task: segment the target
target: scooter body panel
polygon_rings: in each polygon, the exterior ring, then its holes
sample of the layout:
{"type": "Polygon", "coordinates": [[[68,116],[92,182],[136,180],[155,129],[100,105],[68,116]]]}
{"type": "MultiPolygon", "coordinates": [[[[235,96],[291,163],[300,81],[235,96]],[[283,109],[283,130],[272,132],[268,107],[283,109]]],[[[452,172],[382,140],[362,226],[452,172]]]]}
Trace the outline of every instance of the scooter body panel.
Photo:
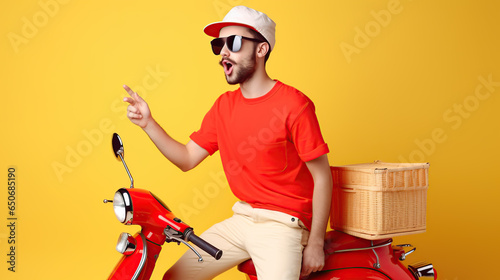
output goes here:
{"type": "Polygon", "coordinates": [[[154,269],[158,257],[161,251],[161,246],[148,241],[146,239],[143,234],[137,232],[134,236],[136,243],[136,250],[130,255],[123,255],[122,257],[108,278],[108,280],[116,280],[129,279],[136,280],[149,279],[154,269]]]}
{"type": "Polygon", "coordinates": [[[312,280],[392,280],[388,276],[381,272],[376,270],[367,268],[359,267],[351,267],[330,271],[323,271],[311,274],[311,276],[303,279],[312,280]]]}
{"type": "Polygon", "coordinates": [[[127,256],[124,254],[108,278],[110,280],[129,279],[133,279],[134,275],[135,275],[136,280],[141,273],[142,273],[144,265],[145,265],[147,256],[147,252],[146,241],[140,233],[136,233],[134,237],[136,244],[136,249],[132,254],[127,256]]]}
{"type": "MultiPolygon", "coordinates": [[[[380,280],[403,279],[408,279],[406,278],[389,278],[385,273],[372,268],[364,267],[346,267],[342,268],[328,270],[323,270],[319,272],[313,273],[307,277],[302,278],[300,279],[307,280],[360,280],[364,279],[373,280],[380,280]]],[[[253,264],[250,259],[248,262],[243,263],[244,265],[238,267],[242,272],[246,272],[246,279],[249,280],[258,280],[258,279],[254,271],[251,267],[253,264]],[[247,271],[244,266],[247,266],[247,271]]]]}
{"type": "MultiPolygon", "coordinates": [[[[410,272],[398,259],[399,254],[396,254],[392,248],[390,239],[374,240],[373,241],[355,237],[338,231],[328,231],[325,237],[325,251],[326,257],[323,271],[332,270],[347,276],[352,272],[352,277],[366,274],[367,277],[372,274],[374,275],[369,277],[380,277],[375,279],[387,279],[414,280],[413,276],[410,272]],[[371,249],[348,251],[343,251],[346,250],[360,248],[368,248],[372,246],[379,247],[371,249]],[[383,275],[389,275],[389,278],[383,275]]],[[[360,278],[359,279],[370,279],[372,278],[360,278]]],[[[357,279],[359,278],[345,278],[348,279],[357,279]]]]}

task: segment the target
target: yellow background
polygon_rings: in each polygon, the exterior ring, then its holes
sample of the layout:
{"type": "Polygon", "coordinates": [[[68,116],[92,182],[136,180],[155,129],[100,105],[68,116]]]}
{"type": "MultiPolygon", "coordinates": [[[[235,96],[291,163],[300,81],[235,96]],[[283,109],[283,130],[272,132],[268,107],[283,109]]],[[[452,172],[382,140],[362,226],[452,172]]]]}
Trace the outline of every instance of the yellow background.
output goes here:
{"type": "MultiPolygon", "coordinates": [[[[221,19],[232,5],[243,4],[264,11],[277,22],[277,43],[268,64],[269,75],[303,91],[315,102],[322,130],[331,150],[329,158],[332,165],[368,162],[378,159],[390,162],[431,162],[427,233],[396,238],[396,243],[412,243],[419,249],[408,257],[408,263],[426,259],[434,263],[441,279],[495,279],[498,263],[500,143],[499,122],[500,96],[500,4],[496,1],[432,1],[428,0],[330,1],[193,0],[189,1],[84,1],[24,0],[3,2],[0,9],[1,115],[0,173],[3,177],[0,195],[0,279],[105,279],[120,257],[114,249],[118,235],[123,231],[134,233],[139,228],[122,226],[116,219],[111,206],[101,203],[104,198],[112,199],[115,189],[129,185],[126,173],[112,155],[110,141],[112,132],[118,132],[124,140],[127,161],[138,186],[148,188],[160,197],[199,233],[214,223],[229,215],[234,198],[220,177],[221,167],[218,154],[209,158],[193,171],[182,173],[161,156],[145,134],[124,117],[125,105],[120,102],[126,93],[121,87],[125,83],[145,96],[156,118],[172,136],[185,143],[190,133],[198,128],[205,113],[221,93],[235,87],[227,85],[218,61],[209,48],[210,38],[201,31],[205,25],[221,19]],[[10,165],[17,167],[17,264],[15,273],[7,271],[7,170],[10,165]],[[491,80],[488,87],[480,80],[491,80]]],[[[160,279],[163,273],[184,251],[183,247],[165,244],[152,279],[160,279]]],[[[216,279],[245,279],[237,271],[232,270],[216,279]]]]}

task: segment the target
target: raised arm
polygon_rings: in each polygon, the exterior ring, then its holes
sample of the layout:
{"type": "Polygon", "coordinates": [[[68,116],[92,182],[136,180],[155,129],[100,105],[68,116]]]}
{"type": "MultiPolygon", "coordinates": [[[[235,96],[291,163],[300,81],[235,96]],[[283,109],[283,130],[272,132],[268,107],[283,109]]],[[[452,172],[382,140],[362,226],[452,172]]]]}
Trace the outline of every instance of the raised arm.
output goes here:
{"type": "Polygon", "coordinates": [[[131,122],[139,126],[145,131],[152,141],[164,156],[183,171],[187,171],[195,167],[209,155],[207,151],[191,140],[187,144],[183,144],[170,137],[166,132],[153,118],[148,105],[144,99],[126,85],[123,85],[124,89],[129,93],[130,97],[126,97],[122,100],[130,104],[127,109],[127,115],[131,122]]]}

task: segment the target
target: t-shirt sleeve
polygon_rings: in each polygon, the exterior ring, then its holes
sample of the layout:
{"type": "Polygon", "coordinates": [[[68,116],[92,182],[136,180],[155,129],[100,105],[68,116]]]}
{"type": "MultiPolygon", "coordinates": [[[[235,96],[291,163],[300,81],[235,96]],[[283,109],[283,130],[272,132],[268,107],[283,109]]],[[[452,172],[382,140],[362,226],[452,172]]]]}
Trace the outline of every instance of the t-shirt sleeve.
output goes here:
{"type": "Polygon", "coordinates": [[[309,161],[329,152],[328,145],[324,142],[317,117],[315,113],[315,108],[313,103],[310,100],[303,108],[292,125],[291,130],[292,138],[300,158],[305,162],[309,161]]]}
{"type": "Polygon", "coordinates": [[[216,114],[216,103],[214,105],[208,112],[205,116],[202,122],[201,127],[198,131],[193,132],[190,136],[191,140],[192,140],[207,151],[212,156],[218,149],[217,133],[216,114]]]}

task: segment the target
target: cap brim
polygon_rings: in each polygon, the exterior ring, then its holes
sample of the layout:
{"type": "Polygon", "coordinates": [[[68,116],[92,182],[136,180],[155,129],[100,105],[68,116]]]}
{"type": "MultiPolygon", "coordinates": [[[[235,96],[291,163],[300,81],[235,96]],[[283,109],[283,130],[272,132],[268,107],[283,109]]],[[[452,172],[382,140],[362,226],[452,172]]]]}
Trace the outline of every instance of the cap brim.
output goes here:
{"type": "Polygon", "coordinates": [[[249,28],[253,30],[257,31],[255,28],[249,25],[241,23],[235,22],[216,22],[208,25],[204,28],[204,32],[208,35],[212,37],[219,37],[220,30],[225,27],[230,26],[241,26],[249,28]]]}

